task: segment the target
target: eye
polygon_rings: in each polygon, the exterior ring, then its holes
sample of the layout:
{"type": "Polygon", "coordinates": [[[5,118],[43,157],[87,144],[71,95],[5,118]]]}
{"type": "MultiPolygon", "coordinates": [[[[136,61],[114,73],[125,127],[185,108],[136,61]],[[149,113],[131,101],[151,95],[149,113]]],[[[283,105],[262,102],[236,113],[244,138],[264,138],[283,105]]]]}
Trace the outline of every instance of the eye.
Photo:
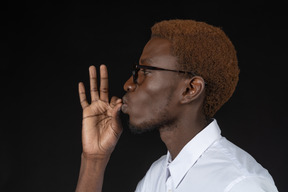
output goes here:
{"type": "Polygon", "coordinates": [[[145,75],[149,74],[151,72],[146,69],[141,69],[140,71],[145,75]]]}

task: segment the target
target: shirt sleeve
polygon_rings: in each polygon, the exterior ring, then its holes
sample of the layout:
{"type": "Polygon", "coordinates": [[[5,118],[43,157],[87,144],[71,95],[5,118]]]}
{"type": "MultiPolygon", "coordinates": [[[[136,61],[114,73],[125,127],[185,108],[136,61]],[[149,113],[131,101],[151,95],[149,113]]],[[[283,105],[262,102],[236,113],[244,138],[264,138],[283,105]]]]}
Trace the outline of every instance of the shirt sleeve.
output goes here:
{"type": "Polygon", "coordinates": [[[273,181],[267,180],[266,178],[252,177],[247,177],[240,180],[240,181],[235,183],[227,190],[224,191],[231,192],[271,192],[278,192],[278,191],[273,181]]]}

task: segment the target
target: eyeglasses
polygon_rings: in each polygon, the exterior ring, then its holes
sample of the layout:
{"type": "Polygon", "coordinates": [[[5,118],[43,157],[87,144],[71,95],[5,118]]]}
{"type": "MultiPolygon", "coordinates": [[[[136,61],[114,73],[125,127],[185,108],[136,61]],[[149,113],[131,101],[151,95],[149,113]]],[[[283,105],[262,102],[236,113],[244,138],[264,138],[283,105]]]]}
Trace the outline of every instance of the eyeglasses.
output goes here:
{"type": "Polygon", "coordinates": [[[139,77],[138,73],[140,69],[156,70],[167,71],[175,72],[180,73],[189,74],[193,76],[197,76],[194,73],[185,71],[177,70],[166,69],[152,66],[140,65],[135,65],[133,71],[132,69],[133,81],[135,84],[139,84],[143,82],[144,78],[142,78],[139,82],[139,77]]]}

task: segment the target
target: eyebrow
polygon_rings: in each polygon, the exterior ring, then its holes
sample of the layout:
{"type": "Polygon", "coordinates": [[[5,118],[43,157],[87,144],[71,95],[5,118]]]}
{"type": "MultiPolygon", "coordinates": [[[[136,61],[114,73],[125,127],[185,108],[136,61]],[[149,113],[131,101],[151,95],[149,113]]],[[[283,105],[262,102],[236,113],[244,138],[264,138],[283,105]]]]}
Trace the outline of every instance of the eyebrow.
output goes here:
{"type": "Polygon", "coordinates": [[[150,58],[145,58],[140,60],[140,65],[144,63],[149,63],[149,64],[153,63],[153,60],[150,58]]]}

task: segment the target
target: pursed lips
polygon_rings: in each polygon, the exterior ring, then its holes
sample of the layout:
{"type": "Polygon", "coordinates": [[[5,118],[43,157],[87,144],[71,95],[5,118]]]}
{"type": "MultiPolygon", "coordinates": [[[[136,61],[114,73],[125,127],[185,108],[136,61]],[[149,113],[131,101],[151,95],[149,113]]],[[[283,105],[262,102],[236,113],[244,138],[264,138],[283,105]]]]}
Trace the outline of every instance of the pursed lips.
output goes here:
{"type": "Polygon", "coordinates": [[[127,113],[128,111],[128,103],[127,105],[128,102],[127,95],[124,95],[122,98],[123,103],[121,107],[121,109],[123,113],[127,113]]]}

